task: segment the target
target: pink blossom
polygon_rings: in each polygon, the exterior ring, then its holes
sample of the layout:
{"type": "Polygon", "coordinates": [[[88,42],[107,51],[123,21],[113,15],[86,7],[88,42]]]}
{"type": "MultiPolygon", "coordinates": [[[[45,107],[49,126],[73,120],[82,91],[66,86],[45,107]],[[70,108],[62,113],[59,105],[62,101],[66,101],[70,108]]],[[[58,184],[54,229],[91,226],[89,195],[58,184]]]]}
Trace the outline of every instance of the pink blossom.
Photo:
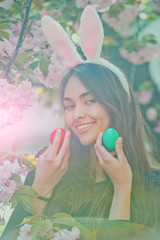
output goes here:
{"type": "Polygon", "coordinates": [[[14,169],[14,172],[19,175],[24,174],[22,175],[26,175],[28,172],[32,171],[32,170],[25,166],[22,166],[24,167],[14,169]]]}
{"type": "Polygon", "coordinates": [[[114,0],[92,0],[90,1],[92,5],[94,5],[97,10],[104,9],[108,8],[109,7],[114,4],[113,1],[114,0]]]}
{"type": "Polygon", "coordinates": [[[14,180],[7,180],[5,183],[5,184],[0,192],[0,202],[5,203],[9,201],[10,201],[10,200],[13,195],[22,185],[21,183],[13,181],[14,180]]]}
{"type": "Polygon", "coordinates": [[[11,57],[11,56],[13,52],[13,47],[11,43],[12,42],[10,42],[6,39],[2,39],[0,42],[0,54],[5,57],[11,57]]]}
{"type": "Polygon", "coordinates": [[[75,4],[77,8],[83,8],[88,5],[88,0],[75,0],[75,4]]]}
{"type": "Polygon", "coordinates": [[[148,119],[148,120],[152,121],[156,120],[156,119],[158,115],[158,113],[156,109],[154,108],[148,108],[146,111],[146,116],[148,119]]]}
{"type": "MultiPolygon", "coordinates": [[[[35,42],[43,44],[45,41],[46,43],[46,39],[44,35],[43,31],[41,27],[38,27],[36,30],[32,31],[33,37],[35,42]]],[[[32,40],[33,42],[33,39],[32,40]]]]}
{"type": "Polygon", "coordinates": [[[5,222],[4,217],[3,219],[0,215],[0,225],[5,225],[5,222]]]}
{"type": "Polygon", "coordinates": [[[58,61],[58,63],[62,63],[62,58],[55,52],[54,52],[51,57],[50,59],[52,63],[52,64],[56,64],[58,61]]]}
{"type": "Polygon", "coordinates": [[[102,14],[102,18],[109,26],[114,28],[115,27],[121,26],[120,23],[120,21],[115,17],[110,17],[108,13],[106,12],[102,14]]]}
{"type": "Polygon", "coordinates": [[[50,16],[55,19],[58,17],[59,17],[63,14],[62,13],[59,9],[52,9],[50,12],[50,16]]]}
{"type": "MultiPolygon", "coordinates": [[[[40,80],[46,87],[50,88],[58,86],[63,75],[64,75],[65,69],[58,61],[53,64],[50,64],[48,67],[48,74],[46,78],[40,79],[40,80]]],[[[54,62],[54,57],[52,57],[52,61],[54,62]]]]}
{"type": "Polygon", "coordinates": [[[141,64],[142,64],[149,61],[154,57],[160,56],[160,46],[159,44],[153,45],[149,44],[144,48],[142,47],[135,51],[129,52],[126,49],[122,48],[119,49],[120,55],[130,62],[131,62],[136,65],[141,64]]]}
{"type": "Polygon", "coordinates": [[[19,23],[11,25],[11,28],[12,32],[20,32],[22,25],[21,23],[19,23]]]}
{"type": "Polygon", "coordinates": [[[42,10],[40,13],[41,18],[42,17],[48,14],[49,13],[45,10],[42,10]]]}
{"type": "Polygon", "coordinates": [[[1,179],[10,178],[11,177],[12,169],[12,164],[8,161],[4,161],[3,165],[1,166],[0,167],[0,175],[1,179]]]}
{"type": "Polygon", "coordinates": [[[158,2],[152,5],[154,6],[156,12],[160,13],[160,2],[158,2]]]}
{"type": "Polygon", "coordinates": [[[160,133],[160,121],[157,121],[156,126],[154,129],[156,133],[160,133]]]}
{"type": "Polygon", "coordinates": [[[139,92],[135,92],[135,95],[139,103],[144,105],[148,104],[151,100],[152,98],[152,94],[153,96],[152,92],[146,91],[143,91],[139,92]]]}
{"type": "Polygon", "coordinates": [[[127,22],[128,24],[134,21],[137,16],[139,12],[138,9],[138,5],[127,5],[126,3],[125,8],[125,9],[118,14],[118,19],[123,22],[127,22]]]}
{"type": "MultiPolygon", "coordinates": [[[[125,8],[125,9],[118,14],[118,15],[114,17],[112,15],[112,17],[106,12],[102,14],[102,19],[111,27],[121,36],[126,38],[132,35],[134,30],[131,24],[135,19],[139,13],[139,10],[138,5],[127,5],[126,3],[125,8]]],[[[116,4],[120,1],[116,1],[114,4],[112,0],[112,4],[110,5],[116,4]]]]}
{"type": "Polygon", "coordinates": [[[24,110],[33,105],[36,100],[38,96],[37,92],[33,89],[32,88],[32,83],[28,81],[24,81],[20,84],[19,85],[15,85],[8,83],[5,79],[1,79],[0,84],[0,127],[3,127],[7,124],[12,124],[22,119],[24,110]]]}

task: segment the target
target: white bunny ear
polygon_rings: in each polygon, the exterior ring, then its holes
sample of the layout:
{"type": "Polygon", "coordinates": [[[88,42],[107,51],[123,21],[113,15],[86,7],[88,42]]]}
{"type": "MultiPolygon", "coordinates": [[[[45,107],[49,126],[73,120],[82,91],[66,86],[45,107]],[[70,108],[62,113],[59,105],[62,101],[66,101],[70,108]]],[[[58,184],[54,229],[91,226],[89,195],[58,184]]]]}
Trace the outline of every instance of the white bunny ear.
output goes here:
{"type": "Polygon", "coordinates": [[[86,6],[82,14],[81,20],[79,33],[80,35],[80,41],[81,47],[87,59],[94,59],[99,57],[101,53],[101,50],[103,42],[104,35],[103,28],[101,21],[95,9],[91,6],[86,6]]]}
{"type": "Polygon", "coordinates": [[[44,32],[44,34],[47,40],[53,49],[58,54],[64,59],[64,65],[67,67],[73,67],[78,64],[83,62],[74,45],[72,42],[69,38],[67,34],[64,30],[61,25],[49,16],[44,16],[42,19],[42,28],[44,32]]]}

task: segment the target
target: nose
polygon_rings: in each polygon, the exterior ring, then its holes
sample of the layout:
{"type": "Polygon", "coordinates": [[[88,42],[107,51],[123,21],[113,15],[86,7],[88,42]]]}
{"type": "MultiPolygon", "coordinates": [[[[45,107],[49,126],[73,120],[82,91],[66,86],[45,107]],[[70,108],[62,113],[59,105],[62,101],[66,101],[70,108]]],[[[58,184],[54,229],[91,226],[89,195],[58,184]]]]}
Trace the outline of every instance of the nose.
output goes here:
{"type": "Polygon", "coordinates": [[[85,114],[85,110],[83,106],[79,105],[77,105],[74,110],[73,116],[74,120],[78,120],[84,117],[86,113],[85,114]]]}

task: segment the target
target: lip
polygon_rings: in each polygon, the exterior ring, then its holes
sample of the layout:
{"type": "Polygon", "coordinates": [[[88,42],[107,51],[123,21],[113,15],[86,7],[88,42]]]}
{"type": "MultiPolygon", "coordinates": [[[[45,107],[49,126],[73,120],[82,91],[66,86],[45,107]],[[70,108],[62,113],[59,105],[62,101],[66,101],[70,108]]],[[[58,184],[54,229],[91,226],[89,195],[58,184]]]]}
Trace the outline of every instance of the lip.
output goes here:
{"type": "Polygon", "coordinates": [[[78,133],[81,134],[86,132],[96,124],[96,122],[90,122],[88,123],[78,124],[76,127],[78,133]],[[84,126],[84,128],[79,129],[79,127],[81,127],[84,126]],[[89,125],[87,126],[85,128],[85,125],[89,125]]]}

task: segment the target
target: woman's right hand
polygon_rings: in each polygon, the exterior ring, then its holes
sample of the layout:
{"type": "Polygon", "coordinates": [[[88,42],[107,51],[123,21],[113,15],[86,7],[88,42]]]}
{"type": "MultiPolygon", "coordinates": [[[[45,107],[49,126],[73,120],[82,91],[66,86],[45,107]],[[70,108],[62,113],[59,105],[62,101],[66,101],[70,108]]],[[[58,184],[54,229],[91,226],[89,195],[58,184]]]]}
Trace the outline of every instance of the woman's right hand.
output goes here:
{"type": "Polygon", "coordinates": [[[60,180],[67,170],[68,166],[68,161],[70,154],[69,144],[70,142],[70,132],[68,131],[66,132],[64,140],[62,145],[59,151],[59,147],[61,138],[61,130],[58,130],[55,137],[53,142],[39,158],[36,169],[34,182],[33,183],[32,188],[39,194],[45,197],[50,197],[52,193],[54,188],[60,180]]]}

